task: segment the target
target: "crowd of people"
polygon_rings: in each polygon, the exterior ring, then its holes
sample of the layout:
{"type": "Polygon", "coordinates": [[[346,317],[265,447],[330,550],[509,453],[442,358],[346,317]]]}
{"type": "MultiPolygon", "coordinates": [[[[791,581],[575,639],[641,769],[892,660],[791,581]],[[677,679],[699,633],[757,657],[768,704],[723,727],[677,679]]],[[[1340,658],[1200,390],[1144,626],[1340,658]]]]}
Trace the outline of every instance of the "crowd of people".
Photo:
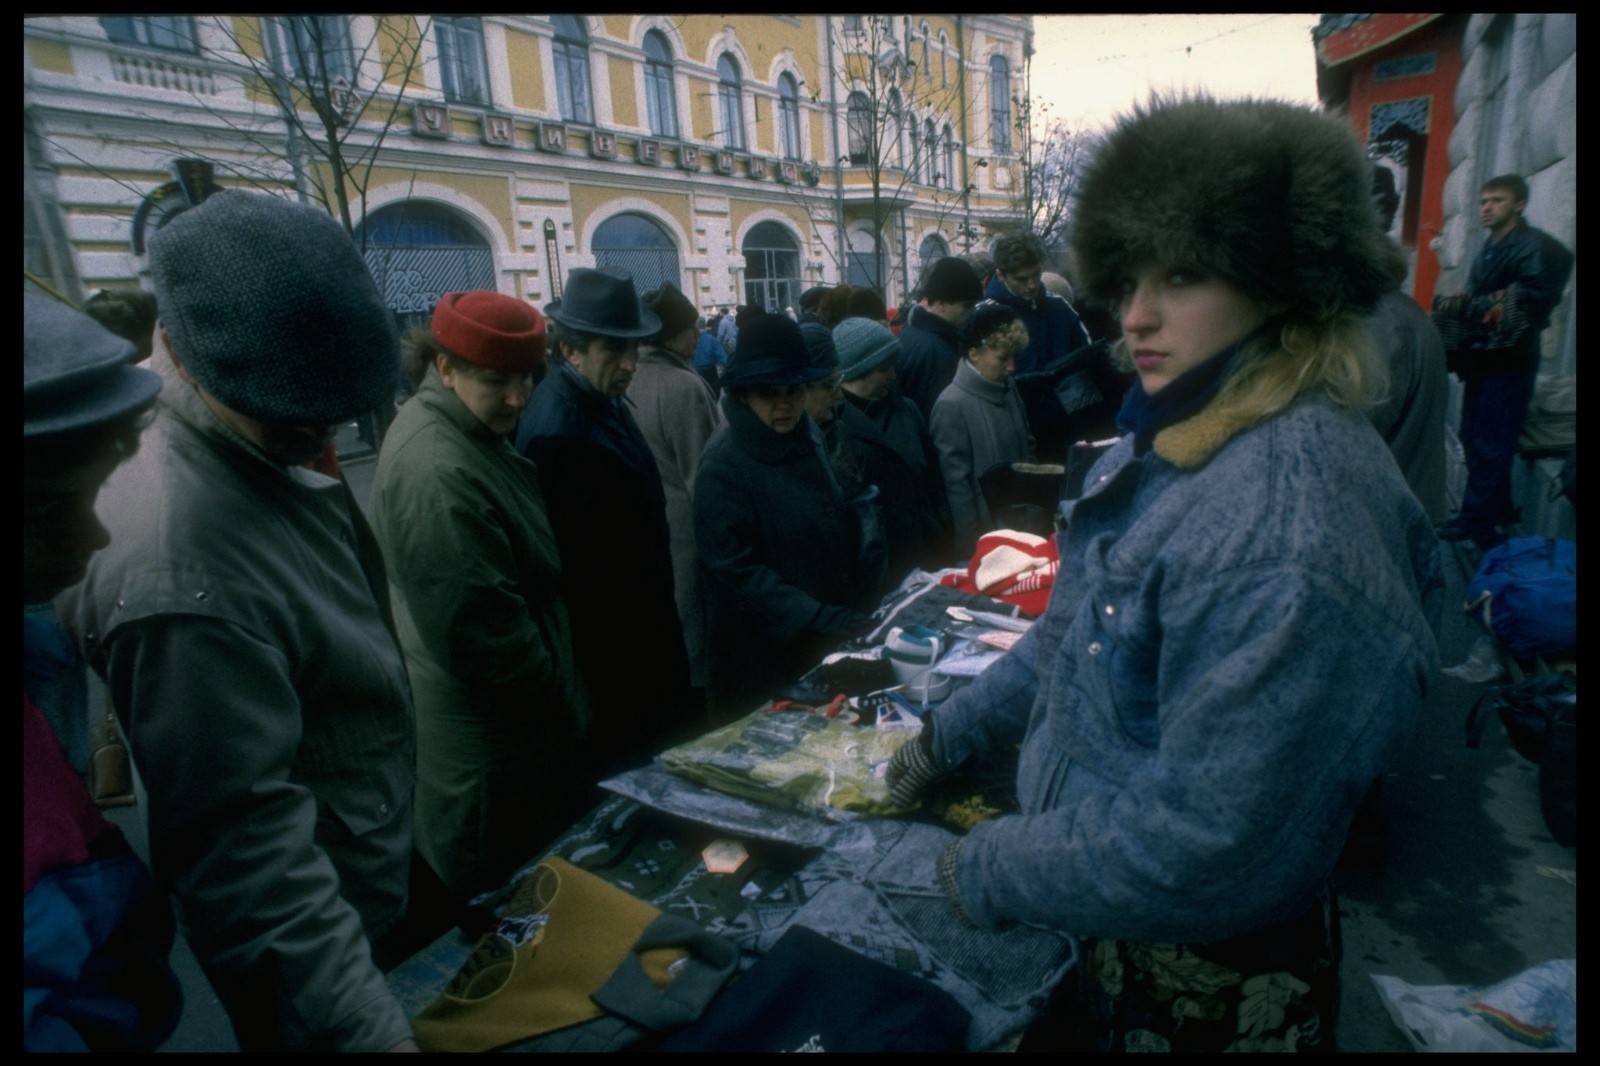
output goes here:
{"type": "MultiPolygon", "coordinates": [[[[1002,236],[987,256],[938,259],[895,322],[873,288],[816,285],[792,309],[704,315],[670,282],[640,294],[628,275],[579,267],[547,307],[489,290],[445,294],[426,327],[402,338],[348,235],[326,215],[270,196],[226,190],[173,217],[149,242],[154,299],[79,312],[31,294],[25,301],[25,1046],[153,1048],[173,1025],[170,898],[245,1050],[412,1050],[411,1029],[383,974],[446,929],[479,929],[473,898],[499,886],[597,798],[596,782],[760,705],[835,647],[870,630],[873,607],[912,571],[959,566],[998,522],[984,475],[1022,463],[1056,463],[1084,430],[1062,377],[1088,372],[1122,435],[1052,517],[1061,568],[1047,610],[1012,652],[934,712],[888,770],[904,802],[991,750],[1020,745],[1019,812],[979,825],[940,856],[938,886],[972,925],[1030,922],[1084,937],[1086,962],[1058,1005],[1067,1044],[1091,1048],[1328,1046],[1337,998],[1336,911],[1326,881],[1355,808],[1392,753],[1437,667],[1444,369],[1373,211],[1369,166],[1340,122],[1294,105],[1190,98],[1141,106],[1106,139],[1083,185],[1073,253],[1088,317],[1031,233],[1002,236]],[[87,711],[48,680],[82,670],[78,655],[103,679],[148,793],[150,872],[95,810],[68,738],[87,711]],[[333,429],[393,398],[403,356],[413,389],[384,437],[364,512],[338,470],[333,429]],[[48,922],[92,928],[75,955],[45,941],[48,922]],[[1270,1027],[1244,1024],[1263,981],[1277,992],[1270,1027]]],[[[1520,295],[1540,327],[1560,289],[1550,250],[1519,221],[1525,186],[1484,207],[1493,239],[1473,283],[1498,284],[1532,261],[1545,286],[1520,295]]],[[[1458,531],[1476,537],[1505,519],[1485,428],[1458,531]]],[[[1469,416],[1523,383],[1525,353],[1473,378],[1469,416]]]]}

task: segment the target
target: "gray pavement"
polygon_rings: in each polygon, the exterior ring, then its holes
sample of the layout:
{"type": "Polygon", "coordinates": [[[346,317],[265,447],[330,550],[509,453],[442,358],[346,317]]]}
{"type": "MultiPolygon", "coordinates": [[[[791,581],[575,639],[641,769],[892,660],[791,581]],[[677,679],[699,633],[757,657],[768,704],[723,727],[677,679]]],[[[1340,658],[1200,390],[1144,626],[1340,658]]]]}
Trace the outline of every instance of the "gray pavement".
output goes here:
{"type": "MultiPolygon", "coordinates": [[[[1544,960],[1576,956],[1576,850],[1553,843],[1538,808],[1536,768],[1516,755],[1496,721],[1477,751],[1465,747],[1463,726],[1470,707],[1485,688],[1440,675],[1420,713],[1409,744],[1382,785],[1382,844],[1351,847],[1336,875],[1344,935],[1343,997],[1338,1032],[1339,1049],[1351,1052],[1404,1052],[1412,1049],[1383,1007],[1369,976],[1392,975],[1414,984],[1486,984],[1500,981],[1544,960]]],[[[165,1051],[236,1051],[226,1018],[185,944],[174,956],[189,998],[183,1023],[165,1051]]],[[[1458,609],[1475,559],[1468,550],[1447,548],[1448,591],[1440,658],[1446,667],[1464,661],[1484,628],[1458,609]]],[[[342,467],[358,500],[365,506],[375,465],[370,456],[347,456],[342,467]]]]}

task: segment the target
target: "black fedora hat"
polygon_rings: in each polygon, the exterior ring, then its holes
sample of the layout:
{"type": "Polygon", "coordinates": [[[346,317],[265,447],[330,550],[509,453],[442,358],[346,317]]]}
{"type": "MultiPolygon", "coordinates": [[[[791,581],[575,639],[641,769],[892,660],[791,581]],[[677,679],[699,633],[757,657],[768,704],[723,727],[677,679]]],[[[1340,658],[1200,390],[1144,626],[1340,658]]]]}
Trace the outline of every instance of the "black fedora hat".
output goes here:
{"type": "Polygon", "coordinates": [[[814,363],[799,326],[785,314],[758,314],[741,328],[736,348],[720,381],[723,386],[735,388],[768,385],[794,385],[822,379],[830,375],[834,369],[814,363]]]}
{"type": "Polygon", "coordinates": [[[630,275],[588,268],[576,268],[570,273],[562,298],[546,306],[544,314],[559,324],[579,332],[619,338],[640,338],[652,336],[661,330],[661,321],[656,314],[642,306],[630,275]]]}

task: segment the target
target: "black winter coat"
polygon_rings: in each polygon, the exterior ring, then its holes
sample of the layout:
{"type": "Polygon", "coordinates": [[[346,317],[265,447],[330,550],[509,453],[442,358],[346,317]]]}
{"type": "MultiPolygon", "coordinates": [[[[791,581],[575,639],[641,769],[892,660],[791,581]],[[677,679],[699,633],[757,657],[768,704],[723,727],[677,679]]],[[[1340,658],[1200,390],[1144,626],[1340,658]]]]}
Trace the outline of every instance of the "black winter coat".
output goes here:
{"type": "Polygon", "coordinates": [[[862,561],[860,523],[854,508],[844,499],[825,460],[820,432],[808,417],[788,435],[774,432],[744,403],[727,396],[722,400],[727,423],[708,443],[697,473],[694,505],[696,540],[712,597],[710,694],[716,715],[725,721],[757,709],[776,690],[799,678],[865,621],[861,613],[871,608],[877,575],[863,573],[871,565],[862,561]]]}
{"type": "Polygon", "coordinates": [[[894,394],[882,401],[865,402],[847,393],[840,407],[839,420],[866,465],[865,481],[877,485],[888,556],[887,585],[894,587],[915,567],[933,570],[954,564],[952,522],[938,455],[924,419],[910,400],[894,394]]]}
{"type": "Polygon", "coordinates": [[[925,421],[930,418],[933,405],[941,393],[951,382],[962,357],[956,328],[922,306],[914,306],[909,313],[907,324],[899,334],[900,353],[896,363],[896,377],[900,393],[913,402],[925,421]]]}
{"type": "Polygon", "coordinates": [[[601,774],[643,763],[668,744],[686,738],[703,724],[690,698],[687,656],[674,596],[674,580],[663,489],[654,457],[622,398],[607,398],[591,388],[571,365],[557,358],[525,409],[517,431],[517,450],[535,462],[561,559],[561,587],[570,617],[575,661],[589,688],[594,752],[601,774]]]}

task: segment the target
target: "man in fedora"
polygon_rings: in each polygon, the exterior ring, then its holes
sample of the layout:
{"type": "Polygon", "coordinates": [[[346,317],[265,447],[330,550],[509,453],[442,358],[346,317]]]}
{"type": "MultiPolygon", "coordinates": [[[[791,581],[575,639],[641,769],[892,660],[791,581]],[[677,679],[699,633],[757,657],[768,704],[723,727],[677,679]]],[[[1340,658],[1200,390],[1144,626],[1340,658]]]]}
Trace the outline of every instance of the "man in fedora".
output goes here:
{"type": "Polygon", "coordinates": [[[561,588],[570,615],[575,659],[590,693],[593,767],[603,776],[639,765],[701,722],[690,696],[687,654],[677,609],[664,488],[653,454],[632,413],[625,394],[637,368],[639,341],[661,332],[660,317],[642,306],[630,276],[579,267],[570,274],[563,297],[544,309],[559,354],[522,415],[517,434],[517,450],[536,463],[561,559],[561,588]]]}

